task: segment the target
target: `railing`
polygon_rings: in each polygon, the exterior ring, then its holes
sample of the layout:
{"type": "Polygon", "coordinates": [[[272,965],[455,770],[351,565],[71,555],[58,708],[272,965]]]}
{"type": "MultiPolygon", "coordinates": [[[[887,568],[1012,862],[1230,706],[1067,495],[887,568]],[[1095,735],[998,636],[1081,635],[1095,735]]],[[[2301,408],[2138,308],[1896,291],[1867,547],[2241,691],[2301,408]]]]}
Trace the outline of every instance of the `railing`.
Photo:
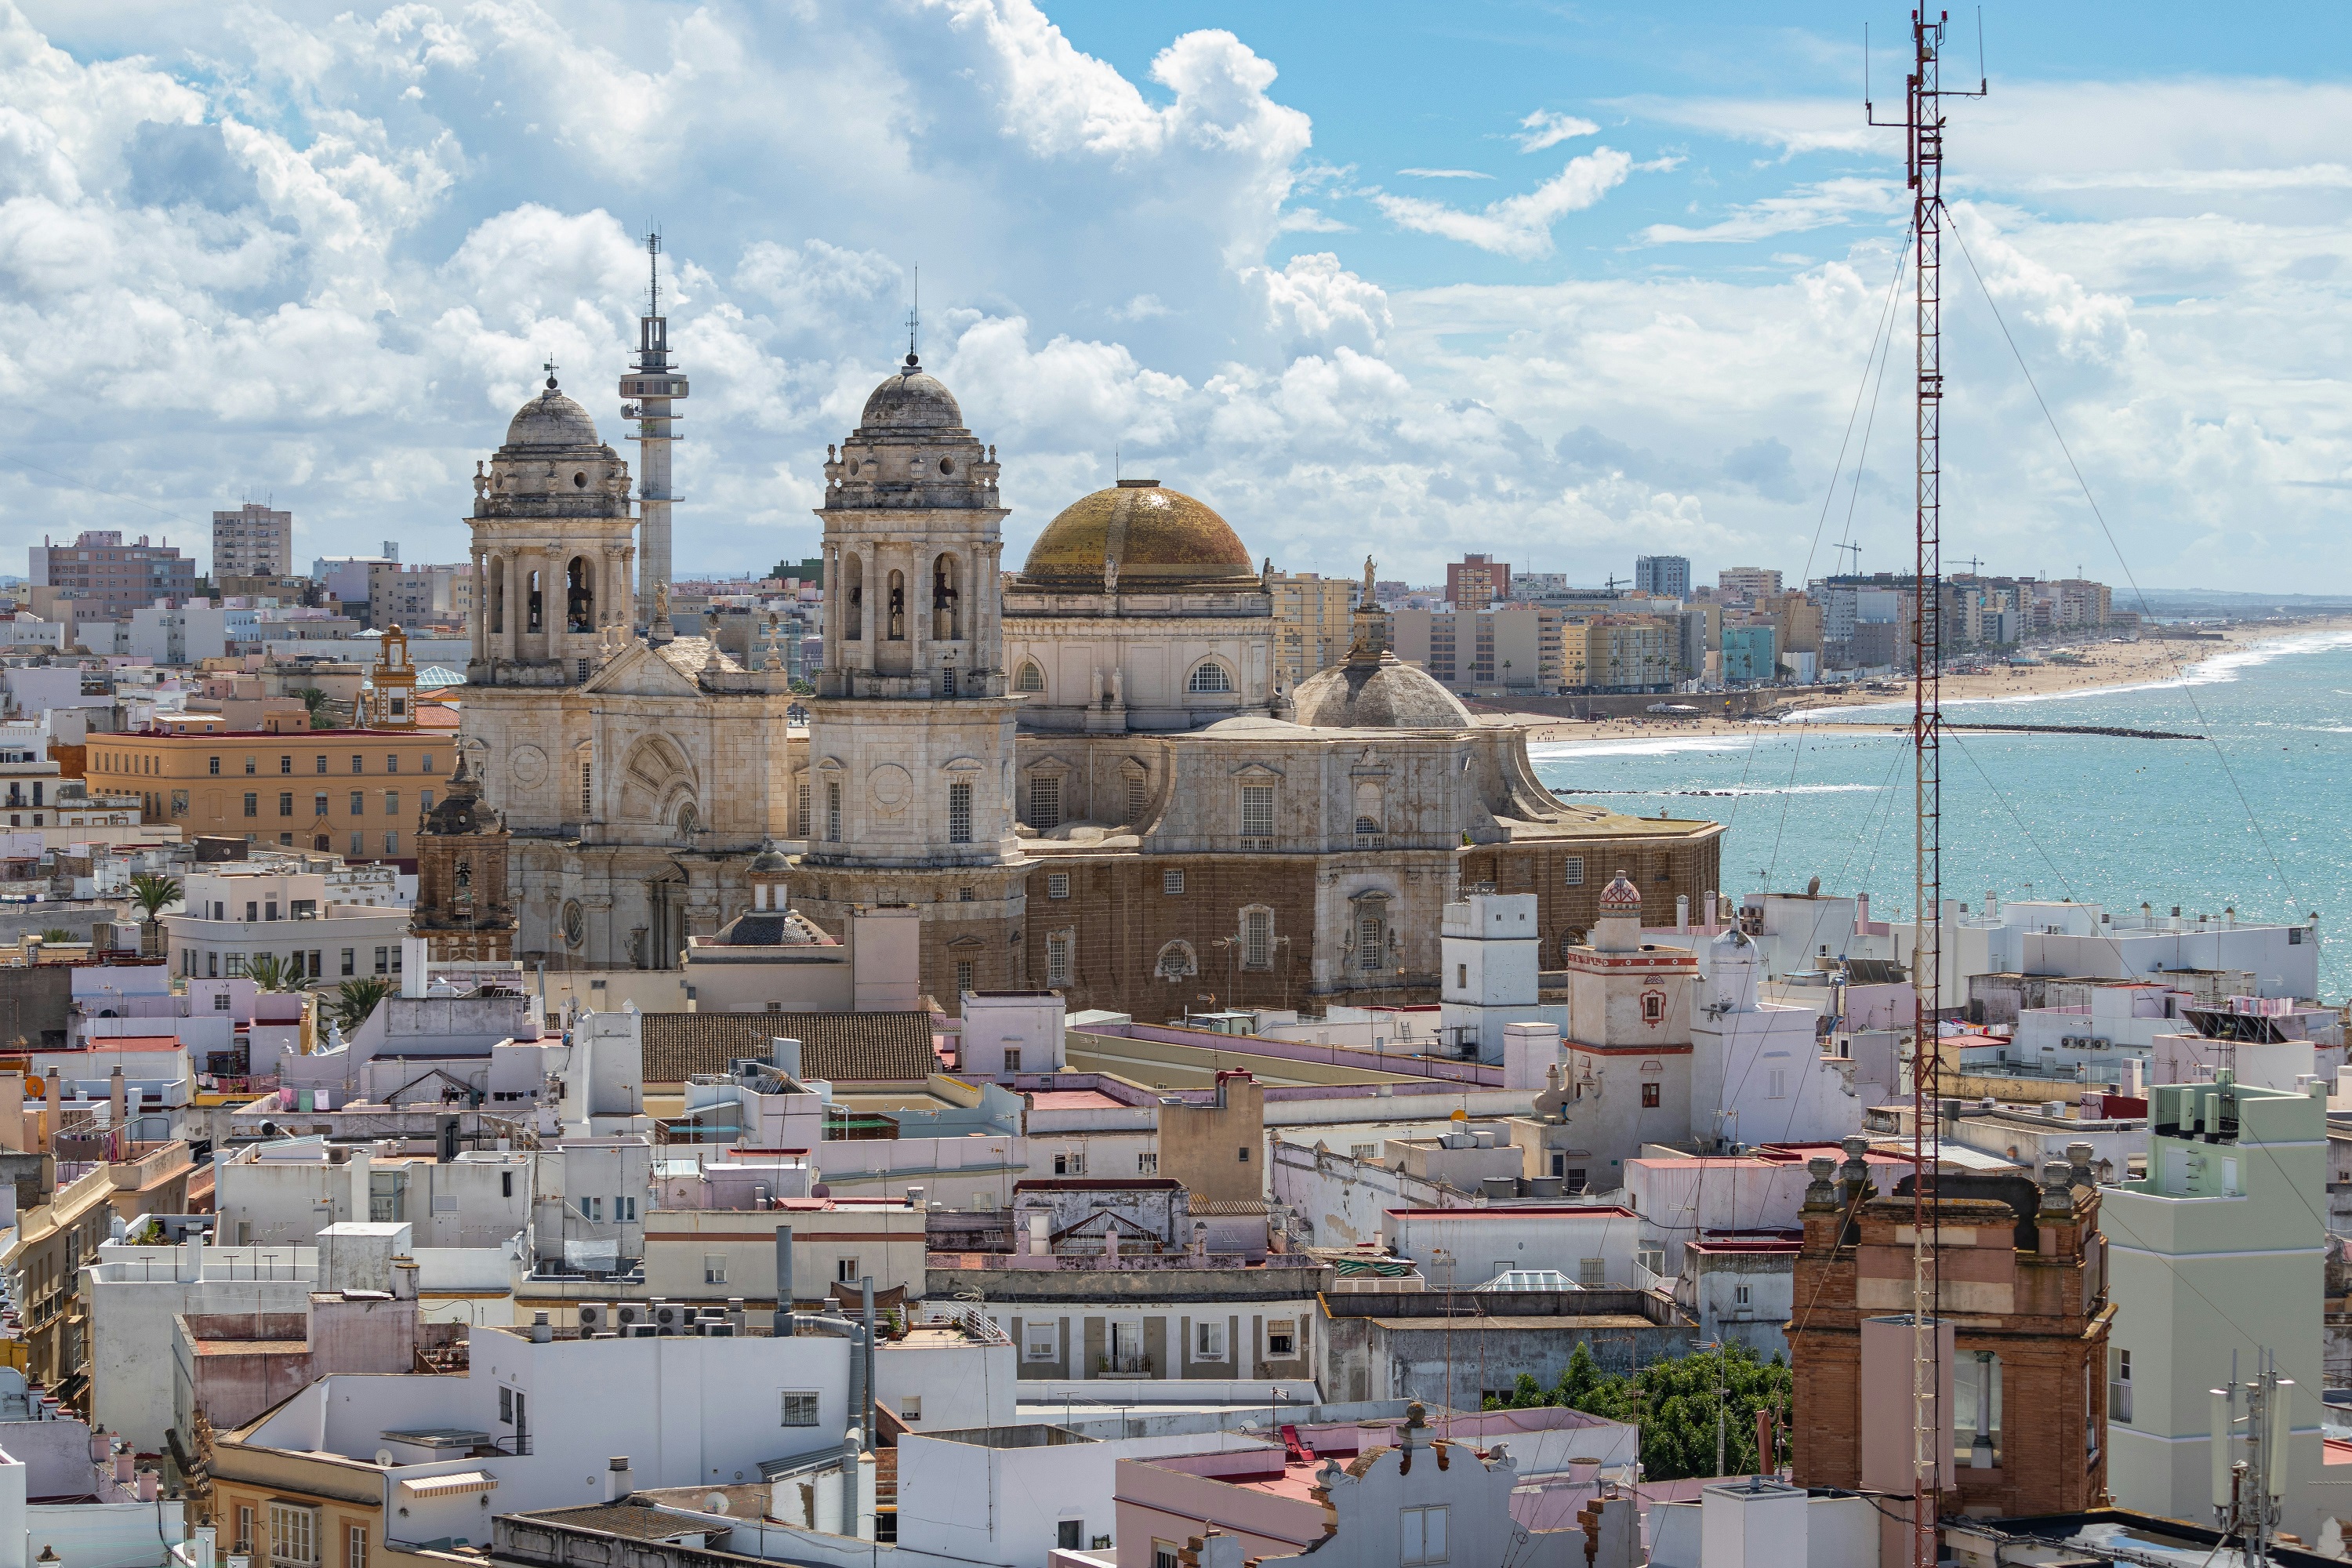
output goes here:
{"type": "Polygon", "coordinates": [[[1312,1258],[1269,1252],[1261,1265],[1234,1255],[1209,1255],[1182,1252],[1150,1254],[1055,1254],[1045,1258],[1024,1253],[929,1251],[924,1258],[927,1268],[961,1270],[1154,1271],[1251,1268],[1310,1272],[1325,1267],[1312,1258]]]}
{"type": "Polygon", "coordinates": [[[1646,1293],[1662,1293],[1672,1295],[1676,1279],[1654,1271],[1637,1259],[1632,1266],[1632,1276],[1634,1288],[1646,1293]]]}

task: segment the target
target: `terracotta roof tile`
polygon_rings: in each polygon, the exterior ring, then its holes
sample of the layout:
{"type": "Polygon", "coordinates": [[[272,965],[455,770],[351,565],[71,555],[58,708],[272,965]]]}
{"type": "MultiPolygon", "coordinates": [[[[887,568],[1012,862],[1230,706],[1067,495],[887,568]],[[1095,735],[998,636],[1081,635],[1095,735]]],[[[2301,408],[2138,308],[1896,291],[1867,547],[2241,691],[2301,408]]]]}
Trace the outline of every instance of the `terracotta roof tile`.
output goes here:
{"type": "Polygon", "coordinates": [[[872,1013],[646,1013],[643,1024],[645,1081],[649,1085],[680,1083],[694,1073],[725,1073],[733,1058],[768,1059],[772,1037],[797,1038],[803,1043],[802,1077],[837,1082],[922,1079],[940,1067],[932,1047],[931,1016],[923,1012],[872,1013]]]}

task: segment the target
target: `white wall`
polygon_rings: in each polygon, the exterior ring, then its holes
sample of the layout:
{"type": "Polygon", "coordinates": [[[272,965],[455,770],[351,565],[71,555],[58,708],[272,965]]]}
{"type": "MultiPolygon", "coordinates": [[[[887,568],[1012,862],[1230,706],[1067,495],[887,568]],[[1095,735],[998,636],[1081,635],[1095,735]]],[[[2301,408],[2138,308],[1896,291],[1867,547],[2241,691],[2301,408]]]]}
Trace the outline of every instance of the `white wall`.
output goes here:
{"type": "Polygon", "coordinates": [[[1608,1283],[1630,1286],[1641,1225],[1633,1215],[1611,1207],[1510,1205],[1437,1211],[1390,1211],[1381,1230],[1398,1254],[1413,1258],[1433,1283],[1444,1283],[1443,1270],[1433,1273],[1433,1256],[1440,1247],[1454,1258],[1454,1282],[1460,1289],[1486,1283],[1503,1268],[1556,1269],[1576,1282],[1584,1259],[1602,1259],[1608,1283]]]}

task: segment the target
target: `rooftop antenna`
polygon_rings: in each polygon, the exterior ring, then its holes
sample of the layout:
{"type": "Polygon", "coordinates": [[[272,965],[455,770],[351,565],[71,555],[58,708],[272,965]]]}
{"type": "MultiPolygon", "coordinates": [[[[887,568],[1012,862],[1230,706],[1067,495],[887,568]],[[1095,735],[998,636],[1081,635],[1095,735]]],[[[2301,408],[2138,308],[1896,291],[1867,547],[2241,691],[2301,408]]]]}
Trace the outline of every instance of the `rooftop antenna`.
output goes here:
{"type": "Polygon", "coordinates": [[[908,363],[911,365],[917,363],[919,300],[919,264],[914,266],[910,307],[908,318],[908,363]]]}
{"type": "Polygon", "coordinates": [[[1114,473],[1115,482],[1118,480],[1121,477],[1119,448],[1115,443],[1114,451],[1114,473]]]}
{"type": "Polygon", "coordinates": [[[1906,181],[1914,195],[1915,293],[1915,612],[1912,743],[1915,756],[1915,824],[1913,1138],[1913,1561],[1916,1568],[1935,1568],[1941,1458],[1937,1325],[1940,1268],[1932,1203],[1937,1098],[1940,1087],[1941,875],[1940,679],[1944,634],[1940,547],[1940,409],[1943,387],[1940,356],[1940,238],[1946,215],[1940,190],[1945,97],[1984,97],[1985,82],[1973,91],[1940,88],[1940,59],[1948,14],[1912,12],[1915,65],[1906,80],[1903,119],[1878,122],[1865,80],[1865,122],[1906,132],[1906,181]]]}
{"type": "Polygon", "coordinates": [[[658,258],[661,249],[661,236],[657,222],[648,229],[646,238],[646,245],[649,264],[649,279],[647,316],[657,317],[661,315],[659,301],[658,258]]]}

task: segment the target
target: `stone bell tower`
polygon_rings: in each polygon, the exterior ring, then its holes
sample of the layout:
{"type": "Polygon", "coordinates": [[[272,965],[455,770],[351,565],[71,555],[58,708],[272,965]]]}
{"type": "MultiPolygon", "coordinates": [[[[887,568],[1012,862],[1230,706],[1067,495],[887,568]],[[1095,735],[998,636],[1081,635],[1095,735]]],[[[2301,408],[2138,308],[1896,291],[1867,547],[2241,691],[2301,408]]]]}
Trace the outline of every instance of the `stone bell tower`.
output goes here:
{"type": "Polygon", "coordinates": [[[1001,508],[994,456],[964,425],[957,400],[908,353],[903,366],[870,395],[857,429],[827,459],[823,541],[828,614],[810,732],[807,844],[795,881],[795,907],[837,933],[856,904],[908,904],[923,911],[922,986],[952,1011],[962,990],[1008,987],[1023,973],[1024,859],[1013,828],[1014,698],[1007,694],[1000,613],[1001,508]]]}
{"type": "Polygon", "coordinates": [[[467,680],[471,687],[561,687],[583,683],[630,626],[634,520],[627,463],[601,440],[588,411],[559,390],[551,363],[543,391],[513,416],[505,443],[475,477],[471,556],[478,592],[467,680]]]}

